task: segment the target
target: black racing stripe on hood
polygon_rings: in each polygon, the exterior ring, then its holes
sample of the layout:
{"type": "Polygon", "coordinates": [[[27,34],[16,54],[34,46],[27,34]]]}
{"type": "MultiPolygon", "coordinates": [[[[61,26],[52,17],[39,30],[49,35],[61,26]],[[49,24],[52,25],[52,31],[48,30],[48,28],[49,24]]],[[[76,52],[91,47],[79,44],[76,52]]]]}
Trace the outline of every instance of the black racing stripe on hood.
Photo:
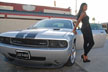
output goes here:
{"type": "Polygon", "coordinates": [[[17,38],[24,38],[24,35],[27,33],[25,32],[21,32],[17,34],[16,37],[17,38]]]}
{"type": "Polygon", "coordinates": [[[37,34],[37,32],[30,32],[27,34],[28,35],[24,37],[26,38],[35,38],[37,34]]]}

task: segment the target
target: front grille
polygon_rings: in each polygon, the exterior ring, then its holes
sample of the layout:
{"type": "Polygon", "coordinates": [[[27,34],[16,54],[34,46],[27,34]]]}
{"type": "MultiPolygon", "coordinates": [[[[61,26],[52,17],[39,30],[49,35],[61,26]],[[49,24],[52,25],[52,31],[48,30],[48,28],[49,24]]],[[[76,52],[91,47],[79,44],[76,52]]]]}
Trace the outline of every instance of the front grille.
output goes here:
{"type": "Polygon", "coordinates": [[[16,38],[4,37],[0,37],[0,43],[10,44],[20,46],[28,47],[41,48],[67,48],[68,46],[68,42],[65,40],[50,40],[46,39],[48,40],[44,39],[32,39],[24,38],[26,39],[22,38],[16,38]]]}
{"type": "Polygon", "coordinates": [[[33,39],[25,39],[15,38],[11,38],[11,44],[18,45],[28,46],[39,47],[44,47],[48,46],[48,41],[46,40],[33,39]]]}

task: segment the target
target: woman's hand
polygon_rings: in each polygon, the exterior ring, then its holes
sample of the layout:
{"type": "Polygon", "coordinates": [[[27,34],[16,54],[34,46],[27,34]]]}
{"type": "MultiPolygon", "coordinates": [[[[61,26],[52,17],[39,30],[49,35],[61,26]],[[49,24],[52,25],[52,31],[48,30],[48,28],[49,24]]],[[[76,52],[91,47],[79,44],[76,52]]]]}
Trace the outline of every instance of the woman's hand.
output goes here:
{"type": "Polygon", "coordinates": [[[76,30],[71,31],[76,35],[77,34],[76,30]]]}

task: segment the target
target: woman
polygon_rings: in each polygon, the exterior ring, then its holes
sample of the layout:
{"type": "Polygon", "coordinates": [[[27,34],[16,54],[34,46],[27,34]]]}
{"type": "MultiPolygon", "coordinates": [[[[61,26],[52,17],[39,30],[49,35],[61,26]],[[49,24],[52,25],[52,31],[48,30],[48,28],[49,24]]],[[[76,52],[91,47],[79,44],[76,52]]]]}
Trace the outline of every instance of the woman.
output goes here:
{"type": "Polygon", "coordinates": [[[77,28],[81,20],[82,23],[82,26],[81,31],[83,35],[84,43],[83,48],[84,46],[84,53],[85,54],[81,55],[81,57],[83,60],[83,62],[89,62],[91,61],[87,58],[89,57],[87,56],[92,47],[93,47],[94,43],[92,32],[89,21],[89,18],[86,13],[87,8],[87,4],[86,3],[82,3],[80,7],[80,9],[77,17],[77,21],[73,30],[73,33],[76,34],[77,34],[76,30],[76,26],[77,28]]]}

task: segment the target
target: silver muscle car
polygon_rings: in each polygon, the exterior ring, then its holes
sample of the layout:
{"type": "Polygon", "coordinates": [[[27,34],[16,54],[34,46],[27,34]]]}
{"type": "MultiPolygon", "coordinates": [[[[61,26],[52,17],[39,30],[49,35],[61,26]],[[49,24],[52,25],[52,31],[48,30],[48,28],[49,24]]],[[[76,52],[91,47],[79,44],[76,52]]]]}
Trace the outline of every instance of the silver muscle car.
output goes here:
{"type": "MultiPolygon", "coordinates": [[[[78,32],[78,35],[74,35],[72,32],[73,26],[73,21],[69,19],[46,19],[41,21],[40,21],[31,27],[25,30],[15,31],[5,32],[0,34],[0,53],[3,54],[8,61],[9,62],[13,64],[24,66],[36,67],[38,68],[42,67],[47,68],[61,67],[65,65],[70,66],[74,64],[75,63],[76,53],[76,48],[82,48],[83,44],[83,40],[82,35],[80,30],[76,31],[78,32]]],[[[99,30],[92,32],[95,33],[94,36],[96,42],[94,43],[96,44],[95,47],[104,46],[105,38],[105,31],[103,30],[99,30]]]]}

